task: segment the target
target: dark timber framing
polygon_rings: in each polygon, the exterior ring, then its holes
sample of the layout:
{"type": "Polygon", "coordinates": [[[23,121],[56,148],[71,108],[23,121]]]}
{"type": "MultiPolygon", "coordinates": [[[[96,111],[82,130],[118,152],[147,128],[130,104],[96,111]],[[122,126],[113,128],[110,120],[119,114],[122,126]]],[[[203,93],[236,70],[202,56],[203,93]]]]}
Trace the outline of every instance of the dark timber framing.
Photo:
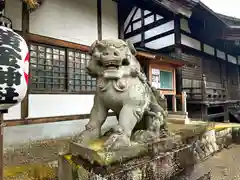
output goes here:
{"type": "MultiPolygon", "coordinates": [[[[23,3],[22,1],[22,37],[24,38],[28,45],[28,39],[27,34],[29,31],[29,13],[26,3],[23,3]]],[[[26,118],[28,117],[29,101],[28,103],[29,95],[29,87],[28,87],[26,96],[25,97],[21,103],[21,118],[25,119],[26,118]]]]}
{"type": "Polygon", "coordinates": [[[98,34],[98,40],[102,40],[102,0],[97,0],[97,20],[98,34]]]}
{"type": "MultiPolygon", "coordinates": [[[[123,31],[126,39],[132,39],[136,48],[154,53],[161,53],[172,54],[179,58],[186,58],[186,65],[180,69],[177,69],[176,74],[177,94],[182,92],[182,90],[190,89],[190,94],[195,90],[195,95],[190,95],[188,100],[188,104],[200,105],[201,113],[202,118],[207,120],[222,117],[226,120],[229,119],[228,114],[228,104],[235,101],[228,96],[228,90],[237,86],[231,83],[229,78],[233,79],[232,75],[229,71],[228,66],[235,67],[235,59],[237,60],[237,53],[231,50],[230,45],[229,48],[224,46],[220,43],[216,42],[213,37],[200,34],[192,30],[195,29],[202,28],[202,24],[200,23],[199,19],[189,18],[183,15],[177,13],[174,15],[165,17],[163,12],[157,12],[157,8],[150,10],[151,12],[147,14],[143,12],[142,8],[145,5],[133,4],[136,8],[133,14],[128,23],[127,28],[123,31]],[[154,47],[154,49],[146,48],[146,44],[155,40],[171,34],[174,33],[174,44],[161,48],[154,47]],[[174,29],[161,30],[156,34],[145,37],[145,32],[154,28],[162,25],[173,20],[174,20],[174,29]],[[188,32],[182,29],[183,24],[181,18],[187,20],[187,24],[191,32],[188,32]],[[151,17],[148,25],[142,22],[147,17],[151,17]],[[215,110],[211,109],[212,107],[221,109],[218,113],[214,113],[215,110]],[[185,87],[189,81],[191,87],[185,87]],[[200,87],[195,87],[197,83],[201,84],[200,87]],[[157,18],[157,13],[162,17],[164,18],[157,18]],[[139,9],[141,9],[141,18],[139,15],[139,9]],[[138,18],[134,17],[137,12],[138,14],[138,18]],[[196,43],[196,44],[191,47],[191,43],[196,43]],[[224,52],[227,57],[222,57],[224,52]],[[187,36],[184,42],[181,40],[187,36]],[[192,97],[198,97],[195,99],[192,97]],[[139,25],[141,21],[141,26],[139,25]]],[[[211,19],[213,24],[217,24],[218,19],[211,19]]],[[[238,81],[239,85],[239,74],[236,74],[238,81]]],[[[197,6],[195,10],[200,7],[199,11],[201,11],[201,7],[197,6]]],[[[125,17],[130,13],[126,11],[125,17]]],[[[214,33],[214,29],[213,32],[209,32],[209,34],[214,33]]],[[[236,67],[240,64],[237,62],[236,67]]]]}
{"type": "Polygon", "coordinates": [[[124,19],[122,15],[123,10],[124,12],[124,7],[122,1],[120,1],[117,3],[117,7],[118,13],[117,12],[118,16],[118,38],[120,39],[124,39],[124,19]]]}
{"type": "MultiPolygon", "coordinates": [[[[181,35],[180,28],[181,30],[180,25],[180,18],[177,14],[174,18],[174,26],[175,42],[175,53],[178,58],[181,58],[182,49],[181,48],[181,35]]],[[[181,93],[182,91],[182,67],[178,68],[177,67],[176,74],[176,89],[177,93],[181,93]]]]}

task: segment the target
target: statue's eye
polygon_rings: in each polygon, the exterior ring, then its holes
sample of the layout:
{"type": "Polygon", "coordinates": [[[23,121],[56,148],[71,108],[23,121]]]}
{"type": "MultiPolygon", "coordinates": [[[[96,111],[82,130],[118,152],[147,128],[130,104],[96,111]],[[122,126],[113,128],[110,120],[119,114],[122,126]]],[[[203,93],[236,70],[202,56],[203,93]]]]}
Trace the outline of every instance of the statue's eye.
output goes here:
{"type": "Polygon", "coordinates": [[[129,62],[127,58],[124,58],[122,62],[123,67],[124,66],[128,66],[129,64],[129,62]]]}
{"type": "Polygon", "coordinates": [[[102,54],[103,56],[107,56],[110,55],[106,52],[103,52],[102,54]]]}
{"type": "Polygon", "coordinates": [[[97,63],[100,67],[101,66],[103,65],[101,61],[99,60],[98,59],[97,63]]]}

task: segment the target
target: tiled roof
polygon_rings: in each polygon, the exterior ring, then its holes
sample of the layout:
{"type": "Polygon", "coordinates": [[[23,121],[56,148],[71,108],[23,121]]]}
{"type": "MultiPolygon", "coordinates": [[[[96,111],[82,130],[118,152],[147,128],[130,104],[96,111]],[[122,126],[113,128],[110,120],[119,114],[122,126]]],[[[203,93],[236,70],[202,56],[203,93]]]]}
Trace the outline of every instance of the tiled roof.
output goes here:
{"type": "Polygon", "coordinates": [[[172,11],[177,14],[181,14],[186,16],[189,17],[191,16],[192,10],[191,12],[192,8],[193,8],[201,1],[199,0],[151,0],[154,2],[157,4],[158,4],[172,11]]]}

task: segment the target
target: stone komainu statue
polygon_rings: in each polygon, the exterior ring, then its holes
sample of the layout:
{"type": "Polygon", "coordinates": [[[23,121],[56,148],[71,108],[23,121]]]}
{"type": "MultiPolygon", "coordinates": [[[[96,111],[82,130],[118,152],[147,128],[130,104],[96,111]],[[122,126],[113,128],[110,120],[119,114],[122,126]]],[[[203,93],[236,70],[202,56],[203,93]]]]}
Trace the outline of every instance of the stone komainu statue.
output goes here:
{"type": "Polygon", "coordinates": [[[151,87],[144,73],[142,72],[141,67],[138,61],[135,57],[136,50],[132,44],[119,39],[109,40],[95,41],[91,47],[91,52],[92,58],[89,63],[87,69],[88,73],[93,77],[96,77],[97,81],[97,88],[94,99],[94,104],[90,114],[90,118],[85,131],[83,131],[78,141],[82,143],[99,137],[101,133],[101,127],[106,120],[108,111],[111,110],[115,113],[118,119],[118,124],[112,130],[112,134],[104,144],[107,149],[130,145],[130,139],[135,126],[143,121],[146,123],[145,131],[137,131],[140,132],[144,132],[149,138],[159,133],[163,129],[165,128],[165,119],[167,115],[165,98],[160,95],[159,91],[151,87]]]}

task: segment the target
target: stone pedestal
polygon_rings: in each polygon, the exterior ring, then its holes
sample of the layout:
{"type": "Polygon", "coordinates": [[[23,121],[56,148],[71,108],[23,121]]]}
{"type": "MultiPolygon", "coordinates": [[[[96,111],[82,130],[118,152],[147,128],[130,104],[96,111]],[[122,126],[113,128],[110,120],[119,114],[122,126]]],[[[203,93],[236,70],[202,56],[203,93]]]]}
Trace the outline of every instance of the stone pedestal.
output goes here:
{"type": "Polygon", "coordinates": [[[147,144],[134,144],[130,147],[120,149],[116,151],[109,152],[105,151],[100,148],[92,148],[95,146],[83,147],[82,145],[74,143],[71,144],[71,150],[70,154],[60,155],[59,160],[59,180],[87,180],[91,179],[112,180],[163,180],[168,179],[182,172],[186,169],[193,166],[195,163],[194,153],[192,151],[191,145],[182,145],[180,139],[168,138],[163,138],[161,140],[147,144]]]}

